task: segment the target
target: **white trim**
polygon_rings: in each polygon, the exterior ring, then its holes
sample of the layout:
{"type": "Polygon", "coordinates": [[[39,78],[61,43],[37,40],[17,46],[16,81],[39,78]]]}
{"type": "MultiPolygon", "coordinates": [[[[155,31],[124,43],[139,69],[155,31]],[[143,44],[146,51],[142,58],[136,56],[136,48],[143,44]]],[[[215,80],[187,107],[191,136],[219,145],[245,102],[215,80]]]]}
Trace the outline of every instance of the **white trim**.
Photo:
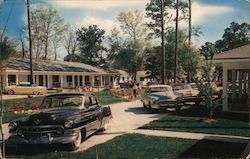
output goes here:
{"type": "Polygon", "coordinates": [[[228,98],[227,85],[228,81],[227,78],[228,74],[228,70],[227,67],[223,66],[223,111],[228,111],[228,98]]]}

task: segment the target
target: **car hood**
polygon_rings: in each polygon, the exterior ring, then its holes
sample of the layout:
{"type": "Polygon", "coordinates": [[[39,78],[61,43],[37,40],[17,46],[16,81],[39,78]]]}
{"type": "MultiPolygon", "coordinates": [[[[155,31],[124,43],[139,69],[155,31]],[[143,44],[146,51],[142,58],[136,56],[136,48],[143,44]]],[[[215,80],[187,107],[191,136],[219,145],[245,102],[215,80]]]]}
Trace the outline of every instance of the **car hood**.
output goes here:
{"type": "Polygon", "coordinates": [[[33,125],[45,125],[58,124],[62,124],[70,117],[78,114],[79,110],[80,109],[52,109],[50,110],[45,110],[35,114],[30,115],[29,118],[28,117],[26,121],[19,121],[18,124],[19,126],[26,125],[24,126],[33,125]]]}

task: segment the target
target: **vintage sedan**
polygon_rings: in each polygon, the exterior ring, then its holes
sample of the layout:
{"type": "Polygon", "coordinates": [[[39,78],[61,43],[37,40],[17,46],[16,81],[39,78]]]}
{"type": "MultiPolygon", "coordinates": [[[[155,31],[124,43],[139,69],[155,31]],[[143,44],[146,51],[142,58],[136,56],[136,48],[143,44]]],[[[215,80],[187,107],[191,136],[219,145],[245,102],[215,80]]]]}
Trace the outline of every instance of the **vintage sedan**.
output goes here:
{"type": "Polygon", "coordinates": [[[16,146],[22,144],[52,144],[57,143],[64,144],[71,150],[75,150],[79,148],[81,144],[87,137],[96,132],[105,130],[111,117],[111,112],[110,107],[104,107],[100,106],[95,96],[91,94],[87,93],[59,93],[61,94],[56,94],[45,97],[38,112],[29,116],[29,117],[23,120],[16,121],[9,123],[9,131],[11,135],[7,141],[8,146],[16,146]]]}
{"type": "Polygon", "coordinates": [[[197,97],[197,96],[199,93],[198,87],[197,90],[194,85],[195,84],[190,85],[192,84],[181,83],[177,83],[179,84],[175,84],[172,86],[173,88],[174,93],[178,96],[183,97],[197,97]]]}
{"type": "Polygon", "coordinates": [[[47,88],[42,86],[38,86],[35,84],[31,84],[28,82],[21,82],[20,84],[11,86],[6,86],[4,89],[4,93],[6,93],[10,95],[17,94],[26,94],[30,95],[31,94],[35,95],[44,94],[47,92],[47,88]]]}
{"type": "Polygon", "coordinates": [[[147,108],[155,110],[162,109],[170,108],[174,108],[178,111],[181,107],[181,98],[174,94],[171,86],[167,85],[149,85],[145,90],[145,94],[141,100],[143,104],[144,108],[147,108]]]}

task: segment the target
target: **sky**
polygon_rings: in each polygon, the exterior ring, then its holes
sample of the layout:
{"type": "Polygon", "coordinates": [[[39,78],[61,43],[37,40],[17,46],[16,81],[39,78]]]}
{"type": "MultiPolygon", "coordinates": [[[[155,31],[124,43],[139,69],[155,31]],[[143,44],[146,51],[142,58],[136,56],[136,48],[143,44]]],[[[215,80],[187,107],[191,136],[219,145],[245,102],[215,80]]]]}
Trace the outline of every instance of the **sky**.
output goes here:
{"type": "MultiPolygon", "coordinates": [[[[96,24],[98,27],[106,30],[106,35],[108,35],[113,26],[120,26],[117,20],[117,16],[120,12],[124,12],[137,9],[145,12],[145,6],[151,0],[30,0],[31,5],[37,5],[41,4],[55,7],[66,22],[76,26],[78,28],[89,25],[96,24]]],[[[192,0],[192,25],[200,26],[203,35],[193,42],[199,46],[208,41],[210,42],[214,42],[219,39],[221,39],[225,28],[229,26],[232,21],[239,23],[245,22],[249,22],[249,0],[192,0]]],[[[27,17],[25,0],[0,0],[0,28],[3,29],[6,25],[6,34],[12,38],[18,38],[20,27],[27,25],[27,17]]],[[[188,23],[182,23],[179,25],[183,28],[188,27],[188,23]]],[[[174,10],[169,12],[174,14],[174,10]]]]}

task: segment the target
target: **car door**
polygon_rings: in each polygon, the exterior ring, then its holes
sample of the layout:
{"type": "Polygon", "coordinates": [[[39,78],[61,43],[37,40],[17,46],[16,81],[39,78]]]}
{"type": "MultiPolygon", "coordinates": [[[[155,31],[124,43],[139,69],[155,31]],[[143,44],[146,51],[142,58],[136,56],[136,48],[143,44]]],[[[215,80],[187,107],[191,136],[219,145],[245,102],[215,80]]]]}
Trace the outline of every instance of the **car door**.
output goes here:
{"type": "Polygon", "coordinates": [[[100,129],[101,123],[101,110],[98,104],[97,100],[95,96],[91,95],[90,98],[91,106],[88,108],[93,111],[93,117],[95,121],[94,120],[93,126],[93,130],[94,132],[100,129]]]}
{"type": "Polygon", "coordinates": [[[98,124],[99,122],[97,105],[95,104],[94,100],[91,100],[91,96],[85,96],[84,101],[84,105],[86,110],[85,111],[85,117],[87,121],[86,127],[86,131],[87,135],[88,136],[97,131],[99,127],[98,124]]]}

